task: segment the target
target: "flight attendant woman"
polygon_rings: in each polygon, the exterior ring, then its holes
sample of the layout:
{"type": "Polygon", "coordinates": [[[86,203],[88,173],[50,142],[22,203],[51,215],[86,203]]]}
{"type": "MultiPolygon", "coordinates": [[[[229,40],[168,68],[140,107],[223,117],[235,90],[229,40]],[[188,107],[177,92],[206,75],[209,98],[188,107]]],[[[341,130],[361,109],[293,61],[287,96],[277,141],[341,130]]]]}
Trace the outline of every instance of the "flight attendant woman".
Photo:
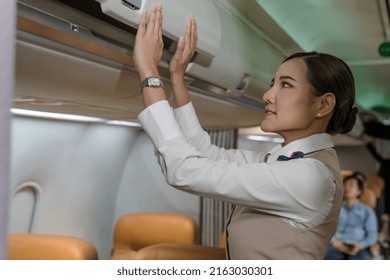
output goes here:
{"type": "Polygon", "coordinates": [[[260,127],[265,131],[279,133],[284,139],[284,143],[277,146],[267,153],[257,153],[239,150],[227,150],[211,145],[209,135],[201,128],[184,83],[185,70],[194,52],[197,40],[196,22],[194,18],[188,19],[185,36],[179,40],[177,49],[170,65],[170,70],[176,109],[171,108],[159,79],[158,64],[162,55],[162,5],[156,5],[149,11],[149,18],[145,12],[140,21],[133,55],[135,66],[139,73],[145,110],[139,115],[139,119],[155,146],[160,165],[168,183],[182,191],[226,201],[236,205],[227,225],[227,257],[231,259],[323,259],[327,246],[336,229],[343,193],[338,160],[331,138],[332,134],[350,132],[356,120],[357,108],[353,107],[355,97],[354,80],[350,70],[344,62],[333,56],[314,52],[294,54],[285,60],[280,66],[272,80],[270,89],[264,94],[265,115],[260,127]]]}

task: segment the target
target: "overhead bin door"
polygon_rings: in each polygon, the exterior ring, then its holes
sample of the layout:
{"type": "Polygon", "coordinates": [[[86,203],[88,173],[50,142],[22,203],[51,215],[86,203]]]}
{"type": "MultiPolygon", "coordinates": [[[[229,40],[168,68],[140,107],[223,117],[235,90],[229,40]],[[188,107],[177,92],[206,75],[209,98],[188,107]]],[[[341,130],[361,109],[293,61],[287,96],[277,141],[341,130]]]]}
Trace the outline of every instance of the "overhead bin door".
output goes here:
{"type": "Polygon", "coordinates": [[[102,11],[108,15],[132,27],[137,27],[142,12],[146,11],[155,3],[162,3],[163,7],[163,35],[168,37],[176,41],[185,34],[185,22],[190,16],[194,16],[197,20],[199,35],[197,48],[197,52],[206,56],[210,59],[216,56],[217,51],[220,45],[221,31],[219,16],[212,1],[206,0],[162,0],[158,1],[148,0],[95,0],[101,3],[102,11]]]}

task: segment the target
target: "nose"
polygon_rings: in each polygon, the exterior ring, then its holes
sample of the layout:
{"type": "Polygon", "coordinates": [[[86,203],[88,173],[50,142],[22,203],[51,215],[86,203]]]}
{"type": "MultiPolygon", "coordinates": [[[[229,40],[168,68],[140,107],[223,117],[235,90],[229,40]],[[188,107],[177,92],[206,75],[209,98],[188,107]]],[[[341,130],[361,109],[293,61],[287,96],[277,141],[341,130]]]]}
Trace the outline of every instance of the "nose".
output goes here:
{"type": "Polygon", "coordinates": [[[272,87],[264,93],[262,98],[264,102],[264,103],[269,104],[273,103],[274,93],[273,95],[272,87]]]}

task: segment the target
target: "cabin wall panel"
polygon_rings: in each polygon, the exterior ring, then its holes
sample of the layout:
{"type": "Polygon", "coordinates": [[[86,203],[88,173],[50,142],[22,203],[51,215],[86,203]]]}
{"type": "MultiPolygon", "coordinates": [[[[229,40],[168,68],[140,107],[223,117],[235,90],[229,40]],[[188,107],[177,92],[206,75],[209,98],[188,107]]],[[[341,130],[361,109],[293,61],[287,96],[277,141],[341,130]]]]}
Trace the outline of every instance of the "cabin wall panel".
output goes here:
{"type": "Polygon", "coordinates": [[[16,4],[15,1],[1,1],[0,18],[1,31],[0,34],[0,92],[0,260],[6,258],[6,246],[9,205],[8,205],[10,173],[10,129],[11,118],[10,113],[11,101],[14,91],[14,63],[15,25],[16,4]]]}
{"type": "MultiPolygon", "coordinates": [[[[13,118],[11,191],[24,182],[29,181],[34,182],[39,185],[42,191],[35,213],[32,232],[40,233],[61,234],[76,236],[90,241],[96,246],[101,258],[108,258],[111,250],[112,228],[117,193],[124,166],[130,153],[134,139],[138,131],[124,127],[95,124],[76,123],[22,118],[13,118]]],[[[11,223],[19,222],[12,219],[11,223]]]]}
{"type": "Polygon", "coordinates": [[[178,213],[190,216],[199,225],[200,197],[179,190],[172,187],[167,184],[155,157],[153,144],[145,133],[140,133],[137,137],[125,167],[124,175],[122,179],[118,195],[116,214],[115,213],[116,220],[121,216],[127,213],[136,212],[157,212],[178,213]]]}
{"type": "MultiPolygon", "coordinates": [[[[100,259],[110,259],[114,225],[119,216],[132,212],[165,212],[186,214],[198,222],[199,214],[199,198],[175,189],[167,185],[155,158],[153,145],[142,129],[123,126],[39,119],[16,116],[12,121],[11,180],[11,195],[15,193],[21,185],[31,182],[38,187],[40,191],[33,218],[31,232],[76,236],[92,242],[96,246],[100,259]]],[[[27,222],[15,218],[10,221],[11,229],[19,230],[26,227],[17,223],[27,222]]],[[[12,211],[32,211],[28,209],[17,209],[11,207],[12,211]]],[[[24,207],[20,203],[16,207],[24,207]]],[[[19,216],[11,213],[11,217],[19,216]]]]}

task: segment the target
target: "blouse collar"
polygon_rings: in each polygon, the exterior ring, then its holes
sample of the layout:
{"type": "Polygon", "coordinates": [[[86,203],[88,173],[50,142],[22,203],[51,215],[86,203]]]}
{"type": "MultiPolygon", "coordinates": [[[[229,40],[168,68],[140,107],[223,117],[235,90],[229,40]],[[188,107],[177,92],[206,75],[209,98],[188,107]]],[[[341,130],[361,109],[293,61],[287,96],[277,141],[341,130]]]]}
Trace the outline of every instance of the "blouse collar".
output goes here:
{"type": "Polygon", "coordinates": [[[330,135],[326,133],[322,133],[320,134],[316,134],[300,139],[294,141],[284,146],[280,144],[276,146],[268,152],[269,155],[266,162],[270,163],[275,162],[280,155],[283,155],[289,157],[296,152],[302,152],[306,154],[326,149],[334,148],[334,144],[330,135]]]}

